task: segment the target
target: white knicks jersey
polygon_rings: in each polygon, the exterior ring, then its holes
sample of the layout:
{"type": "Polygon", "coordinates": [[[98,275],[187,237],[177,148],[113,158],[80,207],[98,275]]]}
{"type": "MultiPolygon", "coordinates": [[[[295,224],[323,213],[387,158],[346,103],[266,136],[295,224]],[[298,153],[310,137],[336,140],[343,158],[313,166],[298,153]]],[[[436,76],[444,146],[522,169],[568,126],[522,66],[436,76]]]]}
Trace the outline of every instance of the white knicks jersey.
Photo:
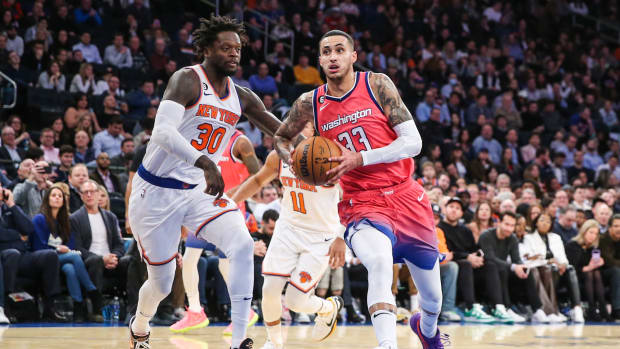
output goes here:
{"type": "Polygon", "coordinates": [[[337,186],[327,187],[310,185],[302,181],[292,173],[289,166],[280,161],[279,178],[283,186],[283,195],[279,220],[285,221],[291,225],[307,231],[315,231],[321,233],[332,233],[336,235],[340,234],[343,229],[339,218],[337,205],[340,198],[339,188],[337,186]]]}
{"type": "MultiPolygon", "coordinates": [[[[227,76],[227,87],[225,95],[219,96],[210,83],[204,70],[201,65],[195,65],[183,69],[192,69],[200,79],[201,90],[199,98],[190,106],[186,108],[181,124],[178,126],[178,130],[190,144],[217,164],[231,137],[235,131],[235,127],[242,113],[240,102],[235,86],[231,78],[227,76]]],[[[150,141],[143,162],[145,169],[157,176],[171,178],[190,184],[200,184],[204,182],[204,173],[201,169],[189,164],[150,141]]]]}

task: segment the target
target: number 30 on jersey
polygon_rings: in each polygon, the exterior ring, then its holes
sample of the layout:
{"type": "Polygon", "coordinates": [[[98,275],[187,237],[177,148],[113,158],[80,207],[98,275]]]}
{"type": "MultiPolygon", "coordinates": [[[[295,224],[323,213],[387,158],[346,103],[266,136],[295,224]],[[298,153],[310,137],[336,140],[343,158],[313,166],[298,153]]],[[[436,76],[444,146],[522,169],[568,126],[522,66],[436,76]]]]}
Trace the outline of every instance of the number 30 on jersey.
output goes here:
{"type": "Polygon", "coordinates": [[[206,148],[209,154],[214,154],[219,148],[226,133],[226,128],[222,127],[216,128],[214,131],[213,125],[209,123],[205,123],[198,126],[197,128],[202,131],[197,138],[191,141],[191,145],[198,150],[202,151],[206,148]]]}

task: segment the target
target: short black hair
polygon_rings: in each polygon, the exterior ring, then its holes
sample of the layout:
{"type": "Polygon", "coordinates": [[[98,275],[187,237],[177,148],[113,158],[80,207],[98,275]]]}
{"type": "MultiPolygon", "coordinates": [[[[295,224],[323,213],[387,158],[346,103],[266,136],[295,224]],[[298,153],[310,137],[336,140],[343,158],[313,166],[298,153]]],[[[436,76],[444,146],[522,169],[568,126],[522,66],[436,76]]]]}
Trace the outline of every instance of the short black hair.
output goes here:
{"type": "Polygon", "coordinates": [[[327,32],[319,39],[319,51],[320,49],[320,42],[325,38],[333,36],[344,36],[351,45],[351,47],[354,47],[354,41],[352,37],[347,33],[343,31],[339,30],[331,30],[327,32]]]}
{"type": "Polygon", "coordinates": [[[134,139],[132,138],[126,138],[122,140],[121,144],[121,148],[126,144],[124,143],[130,142],[134,142],[134,139]]]}
{"type": "Polygon", "coordinates": [[[114,115],[109,119],[108,124],[109,125],[123,124],[123,122],[119,115],[114,115]]]}
{"type": "Polygon", "coordinates": [[[73,154],[74,152],[74,150],[72,146],[70,145],[64,144],[66,145],[62,145],[59,150],[59,156],[61,156],[66,153],[70,153],[73,154]]]}
{"type": "Polygon", "coordinates": [[[267,210],[263,213],[262,220],[264,222],[269,222],[270,220],[274,221],[274,222],[278,220],[279,216],[279,214],[276,210],[270,209],[268,210],[267,210]]]}
{"type": "Polygon", "coordinates": [[[216,16],[212,14],[209,19],[204,18],[200,18],[200,22],[199,26],[192,34],[193,38],[192,43],[195,51],[198,56],[202,56],[203,50],[211,45],[217,39],[217,35],[222,32],[234,32],[238,34],[243,45],[247,42],[247,37],[243,24],[232,18],[225,16],[216,16]]]}
{"type": "Polygon", "coordinates": [[[609,225],[612,225],[615,220],[620,220],[620,214],[615,214],[610,218],[609,225]]]}
{"type": "Polygon", "coordinates": [[[516,222],[517,218],[516,213],[514,213],[510,211],[506,211],[500,214],[500,221],[503,221],[504,217],[507,216],[514,218],[516,222]]]}

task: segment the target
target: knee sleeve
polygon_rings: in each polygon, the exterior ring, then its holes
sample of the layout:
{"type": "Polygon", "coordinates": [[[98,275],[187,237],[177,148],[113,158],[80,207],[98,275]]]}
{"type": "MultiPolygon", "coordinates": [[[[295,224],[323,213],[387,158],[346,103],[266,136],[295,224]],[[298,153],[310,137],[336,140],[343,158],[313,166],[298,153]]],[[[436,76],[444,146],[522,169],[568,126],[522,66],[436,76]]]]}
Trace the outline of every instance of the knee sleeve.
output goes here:
{"type": "Polygon", "coordinates": [[[263,316],[266,322],[273,322],[279,320],[281,315],[282,310],[281,299],[282,291],[287,282],[286,278],[265,275],[262,291],[262,308],[263,316]]]}
{"type": "Polygon", "coordinates": [[[148,281],[150,285],[151,289],[154,294],[155,298],[163,299],[170,293],[174,279],[176,266],[175,262],[171,262],[164,265],[156,266],[148,265],[148,281]]]}
{"type": "Polygon", "coordinates": [[[368,271],[368,286],[367,301],[369,307],[379,303],[387,303],[395,306],[395,301],[391,289],[393,275],[392,268],[393,264],[392,247],[390,239],[384,234],[372,227],[368,226],[357,231],[355,235],[351,238],[351,244],[355,253],[360,259],[368,271]]]}
{"type": "Polygon", "coordinates": [[[294,287],[288,287],[285,296],[285,304],[291,309],[296,312],[303,312],[304,305],[308,302],[307,301],[311,294],[304,293],[300,291],[294,287]]]}

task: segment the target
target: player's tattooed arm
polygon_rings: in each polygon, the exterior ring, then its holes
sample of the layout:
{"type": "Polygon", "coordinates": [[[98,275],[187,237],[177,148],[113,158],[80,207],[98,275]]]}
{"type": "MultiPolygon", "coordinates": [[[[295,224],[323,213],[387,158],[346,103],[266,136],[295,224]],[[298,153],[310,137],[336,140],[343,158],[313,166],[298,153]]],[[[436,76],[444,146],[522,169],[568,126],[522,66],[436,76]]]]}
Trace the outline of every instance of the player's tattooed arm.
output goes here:
{"type": "Polygon", "coordinates": [[[289,163],[291,152],[294,146],[300,143],[305,137],[300,134],[308,122],[313,122],[312,92],[308,92],[303,94],[295,101],[284,122],[276,132],[274,139],[274,147],[279,156],[284,162],[289,163]]]}
{"type": "Polygon", "coordinates": [[[247,88],[235,85],[243,108],[243,113],[248,119],[251,122],[263,132],[269,135],[273,136],[276,131],[281,124],[281,121],[269,111],[266,108],[262,101],[254,92],[247,88]]]}
{"type": "Polygon", "coordinates": [[[372,73],[370,76],[370,80],[371,88],[389,121],[391,128],[406,121],[414,119],[411,114],[400,97],[398,90],[392,81],[387,75],[380,73],[372,73]]]}

